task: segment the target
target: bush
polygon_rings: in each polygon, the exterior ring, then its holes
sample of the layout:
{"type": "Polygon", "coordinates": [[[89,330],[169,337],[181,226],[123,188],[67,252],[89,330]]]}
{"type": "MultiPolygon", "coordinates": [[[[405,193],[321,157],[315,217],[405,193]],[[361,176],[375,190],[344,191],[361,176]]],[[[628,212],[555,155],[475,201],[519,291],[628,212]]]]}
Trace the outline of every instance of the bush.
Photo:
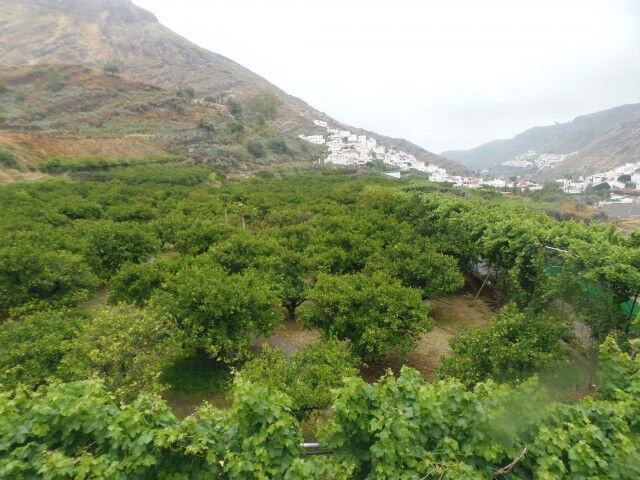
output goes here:
{"type": "Polygon", "coordinates": [[[568,334],[569,328],[557,320],[546,315],[521,312],[517,311],[515,306],[510,305],[503,308],[498,317],[486,326],[476,329],[470,334],[452,338],[449,342],[453,351],[450,355],[443,358],[439,371],[442,377],[455,377],[468,386],[490,379],[502,382],[516,382],[524,380],[534,374],[559,365],[567,356],[568,352],[561,342],[563,336],[568,334]]]}
{"type": "Polygon", "coordinates": [[[227,100],[226,104],[230,114],[238,120],[241,120],[243,115],[243,109],[242,104],[233,98],[227,100]]]}
{"type": "Polygon", "coordinates": [[[62,76],[60,72],[57,67],[51,67],[47,69],[45,76],[46,80],[46,86],[47,90],[54,92],[61,90],[65,86],[62,82],[62,76]]]}
{"type": "Polygon", "coordinates": [[[0,146],[0,163],[4,168],[11,169],[21,169],[22,163],[15,154],[6,148],[0,146]]]}
{"type": "Polygon", "coordinates": [[[265,156],[267,152],[265,147],[261,141],[256,139],[251,139],[247,144],[247,149],[251,155],[252,155],[256,158],[260,158],[265,156]]]}
{"type": "Polygon", "coordinates": [[[53,251],[23,243],[13,246],[0,248],[0,317],[8,315],[12,311],[16,313],[37,310],[46,307],[74,305],[83,300],[98,286],[98,280],[82,257],[65,251],[53,251]]]}
{"type": "Polygon", "coordinates": [[[160,240],[150,230],[148,226],[129,222],[115,222],[108,220],[99,220],[97,221],[86,221],[78,222],[76,232],[81,234],[82,250],[85,257],[96,273],[102,278],[109,278],[124,264],[128,262],[137,263],[146,259],[152,254],[161,250],[160,240]]]}
{"type": "Polygon", "coordinates": [[[66,342],[76,337],[82,325],[82,321],[77,317],[66,315],[60,312],[44,312],[23,318],[21,321],[9,320],[0,324],[0,342],[3,346],[0,350],[0,389],[4,390],[16,388],[19,383],[30,389],[34,389],[51,379],[55,379],[58,366],[68,349],[66,342]]]}
{"type": "Polygon", "coordinates": [[[258,124],[263,125],[267,122],[273,120],[277,115],[279,108],[282,104],[282,102],[277,95],[271,92],[265,91],[255,95],[248,100],[247,105],[254,118],[255,118],[258,124]]]}
{"type": "Polygon", "coordinates": [[[164,282],[162,289],[154,294],[150,301],[150,307],[166,318],[175,319],[188,336],[191,347],[205,351],[211,358],[231,362],[246,358],[249,352],[249,348],[255,335],[270,335],[276,325],[282,318],[282,313],[278,310],[279,302],[277,292],[263,282],[261,274],[251,271],[231,275],[205,257],[184,268],[164,282]]]}
{"type": "Polygon", "coordinates": [[[282,350],[272,348],[265,344],[261,355],[249,362],[240,370],[239,374],[243,379],[266,386],[270,391],[278,390],[288,395],[292,402],[292,412],[300,420],[307,418],[313,410],[324,409],[328,407],[332,399],[332,390],[343,385],[343,379],[347,377],[356,376],[359,371],[354,367],[358,364],[345,345],[335,340],[329,340],[309,344],[305,346],[288,360],[282,350]]]}
{"type": "Polygon", "coordinates": [[[117,273],[111,278],[108,288],[108,302],[112,304],[124,303],[136,305],[142,307],[169,276],[177,271],[183,263],[180,258],[160,258],[153,262],[140,264],[128,263],[124,264],[117,273]]]}
{"type": "Polygon", "coordinates": [[[195,91],[193,87],[183,87],[177,89],[176,94],[178,97],[187,98],[194,98],[195,96],[195,91]]]}
{"type": "Polygon", "coordinates": [[[289,401],[283,394],[270,392],[264,388],[236,381],[232,408],[225,412],[205,405],[193,416],[181,421],[177,419],[167,404],[157,396],[142,395],[129,404],[118,404],[100,381],[83,381],[54,385],[31,393],[22,389],[0,394],[0,477],[10,479],[56,479],[79,478],[204,480],[209,479],[292,479],[311,480],[310,471],[299,458],[301,430],[289,410],[289,401]]]}
{"type": "Polygon", "coordinates": [[[104,379],[105,385],[121,400],[128,401],[133,399],[142,391],[159,391],[163,389],[158,380],[163,370],[174,362],[181,354],[182,344],[179,332],[169,320],[153,316],[148,313],[120,307],[107,309],[97,314],[91,321],[86,323],[75,338],[69,341],[67,351],[61,361],[58,370],[58,375],[66,381],[81,380],[97,377],[104,379]]]}
{"type": "Polygon", "coordinates": [[[61,200],[57,209],[59,213],[63,214],[70,219],[97,219],[101,217],[102,213],[102,207],[98,203],[89,201],[88,200],[78,196],[70,197],[61,200]]]}
{"type": "Polygon", "coordinates": [[[453,257],[437,252],[434,247],[426,243],[421,245],[417,242],[413,244],[397,242],[379,253],[374,254],[367,262],[367,269],[378,269],[386,271],[400,279],[404,285],[422,290],[424,298],[431,298],[449,295],[464,287],[464,278],[458,267],[457,261],[453,257]]]}
{"type": "Polygon", "coordinates": [[[119,222],[133,221],[138,222],[147,222],[156,218],[156,211],[152,206],[142,203],[133,203],[125,205],[119,205],[110,207],[106,212],[106,216],[112,220],[119,222]]]}
{"type": "Polygon", "coordinates": [[[268,148],[274,153],[283,155],[287,155],[291,153],[290,149],[286,142],[282,139],[277,138],[269,140],[268,144],[268,148]]]}
{"type": "Polygon", "coordinates": [[[304,324],[320,329],[326,338],[348,339],[354,352],[366,360],[374,360],[387,357],[392,350],[402,356],[407,354],[413,349],[418,335],[431,329],[434,323],[428,316],[429,306],[423,302],[419,290],[405,287],[398,281],[381,272],[376,272],[371,275],[357,274],[336,276],[323,274],[319,275],[316,283],[308,293],[309,301],[299,308],[299,317],[304,324]]]}
{"type": "Polygon", "coordinates": [[[178,230],[176,233],[175,248],[180,252],[184,254],[197,255],[205,252],[214,244],[228,237],[234,229],[227,226],[204,220],[205,221],[194,222],[187,225],[186,228],[178,230]]]}
{"type": "Polygon", "coordinates": [[[212,122],[202,118],[197,121],[197,127],[201,129],[205,130],[209,132],[214,132],[215,130],[215,126],[212,122]]]}
{"type": "Polygon", "coordinates": [[[121,73],[122,67],[121,63],[116,61],[111,61],[102,66],[102,70],[106,73],[110,74],[111,75],[116,75],[121,73]]]}

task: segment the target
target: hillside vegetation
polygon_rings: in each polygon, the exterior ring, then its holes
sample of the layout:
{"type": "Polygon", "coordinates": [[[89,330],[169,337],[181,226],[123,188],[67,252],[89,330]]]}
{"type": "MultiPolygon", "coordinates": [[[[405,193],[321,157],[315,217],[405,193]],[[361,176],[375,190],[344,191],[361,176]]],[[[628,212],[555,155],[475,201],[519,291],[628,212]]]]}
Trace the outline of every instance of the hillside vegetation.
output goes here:
{"type": "Polygon", "coordinates": [[[309,166],[274,166],[249,179],[229,181],[212,165],[189,165],[174,157],[123,162],[75,161],[64,167],[82,175],[77,180],[57,178],[0,186],[0,345],[0,478],[90,478],[375,479],[410,478],[488,479],[495,478],[636,479],[640,471],[638,428],[640,367],[635,356],[638,309],[630,302],[640,286],[640,239],[636,233],[625,239],[608,226],[558,221],[523,207],[436,192],[433,185],[309,166]],[[358,376],[358,366],[397,355],[406,358],[423,334],[435,327],[431,304],[462,290],[465,279],[480,278],[504,299],[498,315],[480,330],[451,339],[452,353],[443,360],[439,381],[427,384],[418,371],[406,367],[368,383],[358,376]],[[204,403],[195,414],[180,421],[158,393],[198,383],[225,390],[231,400],[223,410],[204,403]],[[255,349],[255,338],[270,338],[285,319],[317,332],[318,338],[291,355],[269,347],[255,349]],[[599,349],[598,379],[582,379],[575,362],[591,349],[599,349]],[[302,457],[303,427],[330,455],[302,457]],[[592,339],[583,343],[570,333],[575,320],[588,325],[592,339]]]}
{"type": "Polygon", "coordinates": [[[56,156],[68,157],[135,158],[176,154],[193,162],[214,165],[228,172],[242,172],[274,163],[312,161],[322,156],[322,149],[292,136],[279,133],[268,124],[258,124],[252,111],[241,104],[219,104],[219,99],[195,100],[193,91],[187,88],[173,88],[163,89],[101,71],[78,66],[37,65],[30,67],[0,68],[0,83],[5,86],[0,94],[0,113],[3,121],[0,125],[0,145],[17,156],[23,165],[0,165],[27,174],[34,169],[39,170],[40,160],[56,156]],[[231,113],[229,105],[233,105],[235,114],[231,113]]]}

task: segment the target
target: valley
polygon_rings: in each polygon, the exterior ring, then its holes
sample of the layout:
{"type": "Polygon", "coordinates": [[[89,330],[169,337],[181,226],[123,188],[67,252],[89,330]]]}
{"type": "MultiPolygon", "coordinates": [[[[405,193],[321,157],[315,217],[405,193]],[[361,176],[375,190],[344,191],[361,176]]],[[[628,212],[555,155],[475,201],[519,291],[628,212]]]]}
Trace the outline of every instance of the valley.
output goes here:
{"type": "MultiPolygon", "coordinates": [[[[636,480],[640,473],[640,104],[631,103],[574,118],[569,122],[531,128],[513,137],[439,155],[406,140],[343,124],[230,59],[196,45],[160,23],[156,15],[127,0],[0,0],[0,478],[15,480],[397,480],[636,480]]],[[[585,27],[593,6],[583,4],[567,18],[565,5],[484,3],[392,5],[295,5],[282,11],[282,5],[253,3],[240,16],[224,16],[242,4],[194,2],[158,5],[160,17],[174,21],[166,12],[192,17],[184,34],[197,39],[195,14],[206,20],[206,38],[239,42],[292,76],[313,64],[327,100],[376,104],[374,124],[422,140],[478,138],[517,117],[562,103],[578,108],[557,78],[596,33],[585,27]],[[304,55],[285,56],[294,41],[304,55]],[[287,40],[274,52],[264,53],[280,38],[287,40]],[[552,71],[552,87],[540,80],[552,71]],[[359,20],[344,30],[344,18],[359,20]]],[[[592,47],[579,78],[587,93],[588,70],[618,57],[599,55],[621,40],[633,12],[627,11],[612,34],[592,47]]],[[[608,20],[598,10],[595,24],[605,33],[608,20]]],[[[623,73],[607,70],[607,78],[625,77],[623,73]]]]}

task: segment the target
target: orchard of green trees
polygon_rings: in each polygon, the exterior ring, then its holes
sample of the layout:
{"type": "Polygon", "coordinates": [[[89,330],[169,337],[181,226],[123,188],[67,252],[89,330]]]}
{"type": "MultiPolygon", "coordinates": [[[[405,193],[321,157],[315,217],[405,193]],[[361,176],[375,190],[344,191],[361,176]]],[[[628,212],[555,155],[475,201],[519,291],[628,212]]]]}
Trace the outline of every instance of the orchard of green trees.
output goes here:
{"type": "Polygon", "coordinates": [[[634,315],[620,307],[640,290],[640,243],[636,234],[624,239],[612,226],[558,221],[529,209],[442,193],[424,193],[420,184],[332,169],[280,169],[239,181],[219,181],[223,176],[206,165],[189,165],[172,158],[125,161],[58,158],[43,163],[48,170],[86,172],[80,180],[57,178],[0,186],[0,422],[0,478],[329,479],[491,479],[631,479],[640,478],[640,380],[634,315]],[[506,305],[489,325],[451,340],[451,351],[439,368],[440,381],[428,383],[411,367],[368,384],[358,376],[360,366],[396,355],[406,359],[421,335],[433,328],[432,301],[460,291],[472,276],[498,292],[506,305]],[[221,410],[205,404],[194,415],[179,420],[158,394],[164,390],[163,373],[180,358],[205,357],[234,371],[231,408],[221,410]],[[590,327],[594,341],[600,343],[597,386],[586,398],[569,401],[556,395],[540,380],[572,362],[566,344],[572,336],[564,309],[590,327]],[[270,337],[286,320],[319,332],[321,338],[291,355],[266,345],[259,352],[255,340],[270,337]],[[301,423],[318,412],[323,419],[317,440],[331,455],[303,456],[301,423]],[[102,294],[108,304],[98,309],[86,308],[102,294]]]}

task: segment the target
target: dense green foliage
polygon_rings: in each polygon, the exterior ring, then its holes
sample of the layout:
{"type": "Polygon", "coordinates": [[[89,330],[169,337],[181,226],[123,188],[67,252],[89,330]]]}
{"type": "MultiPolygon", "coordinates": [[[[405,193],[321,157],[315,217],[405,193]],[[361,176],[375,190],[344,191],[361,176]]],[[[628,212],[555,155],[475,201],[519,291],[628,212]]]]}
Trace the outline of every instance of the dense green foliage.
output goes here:
{"type": "Polygon", "coordinates": [[[173,324],[143,311],[121,308],[103,310],[91,318],[84,315],[65,315],[60,312],[39,313],[26,317],[20,322],[13,320],[0,324],[0,339],[6,347],[0,353],[0,385],[4,388],[16,388],[19,384],[31,388],[35,388],[50,381],[67,381],[91,378],[104,378],[107,387],[120,399],[132,399],[141,391],[159,391],[163,388],[158,379],[164,369],[182,354],[182,339],[180,333],[173,324]]]}
{"type": "Polygon", "coordinates": [[[13,246],[0,247],[0,316],[5,316],[11,312],[20,313],[42,309],[48,306],[60,306],[71,305],[85,299],[92,290],[96,288],[98,280],[81,256],[64,250],[54,251],[43,250],[28,244],[17,244],[13,246]]]}
{"type": "Polygon", "coordinates": [[[311,411],[318,409],[325,409],[330,405],[333,395],[332,390],[343,385],[343,379],[357,375],[355,359],[347,348],[342,344],[334,340],[311,343],[307,345],[287,359],[283,351],[264,345],[261,355],[246,363],[239,373],[243,379],[266,386],[271,390],[278,390],[284,392],[292,400],[292,411],[298,419],[305,419],[311,411]]]}
{"type": "Polygon", "coordinates": [[[129,400],[135,398],[140,391],[158,391],[162,388],[158,380],[164,369],[180,356],[182,343],[179,332],[172,323],[144,312],[121,309],[108,309],[97,314],[90,322],[86,322],[76,336],[68,341],[65,354],[62,358],[57,370],[57,377],[66,380],[75,380],[95,377],[105,379],[106,386],[113,391],[118,399],[129,400]]]}
{"type": "Polygon", "coordinates": [[[27,388],[34,389],[52,379],[56,378],[57,369],[68,348],[68,341],[76,337],[83,323],[82,319],[76,316],[66,315],[60,312],[54,313],[46,312],[32,315],[24,318],[20,321],[8,320],[0,325],[0,344],[4,346],[0,351],[0,389],[15,389],[20,384],[27,388]]]}
{"type": "MultiPolygon", "coordinates": [[[[144,162],[96,169],[78,181],[55,179],[8,185],[0,187],[0,401],[0,478],[104,478],[381,479],[410,478],[491,479],[493,472],[517,459],[507,477],[522,479],[635,479],[640,475],[639,432],[640,369],[634,351],[632,318],[620,308],[640,287],[640,248],[636,236],[626,239],[607,226],[558,221],[536,212],[487,200],[471,200],[447,194],[423,193],[423,185],[377,177],[357,177],[329,170],[295,175],[285,168],[238,182],[225,181],[206,165],[180,166],[144,162]],[[463,274],[483,280],[514,303],[486,328],[452,341],[453,354],[444,362],[443,372],[456,377],[426,384],[417,372],[406,367],[397,379],[389,374],[373,385],[349,376],[357,373],[349,351],[367,361],[410,352],[418,335],[432,327],[429,299],[453,293],[463,286],[463,274]],[[597,393],[570,404],[553,401],[533,376],[565,358],[560,342],[567,329],[547,316],[550,304],[558,299],[567,302],[593,329],[594,337],[603,340],[597,393]],[[186,368],[193,357],[237,366],[233,405],[223,412],[206,405],[195,415],[179,421],[161,400],[146,393],[160,390],[168,372],[186,368]],[[284,315],[319,330],[327,339],[290,357],[271,349],[251,360],[254,339],[274,332],[284,315]],[[319,438],[332,456],[300,459],[300,419],[332,401],[332,413],[319,438]],[[81,313],[76,306],[105,286],[110,307],[81,313]]],[[[267,149],[283,147],[265,141],[267,149]]]]}
{"type": "Polygon", "coordinates": [[[344,275],[321,275],[309,293],[309,302],[301,307],[300,318],[304,323],[319,329],[329,338],[348,339],[354,352],[368,360],[387,357],[393,347],[400,355],[405,355],[413,348],[416,337],[421,333],[429,330],[434,323],[428,316],[429,306],[423,302],[419,291],[401,285],[400,280],[390,280],[384,272],[376,272],[371,275],[360,274],[344,275]]]}
{"type": "Polygon", "coordinates": [[[160,290],[152,297],[150,308],[161,316],[173,319],[187,334],[192,347],[204,350],[213,358],[234,361],[247,357],[253,334],[269,335],[282,315],[277,309],[278,299],[276,292],[267,285],[260,281],[260,276],[254,271],[229,275],[219,266],[210,264],[206,258],[181,270],[165,282],[160,290]]]}
{"type": "Polygon", "coordinates": [[[440,371],[443,376],[454,377],[469,386],[490,379],[502,382],[514,382],[521,381],[538,372],[557,367],[567,357],[568,351],[561,343],[562,337],[568,335],[569,331],[568,327],[560,321],[541,314],[532,314],[528,312],[520,312],[512,305],[504,308],[498,317],[486,326],[477,328],[467,335],[453,337],[450,342],[453,353],[443,358],[440,371]]]}
{"type": "Polygon", "coordinates": [[[239,382],[234,395],[234,406],[228,411],[222,412],[205,406],[193,417],[179,422],[165,403],[156,397],[142,396],[129,404],[119,406],[99,382],[85,381],[54,386],[35,392],[20,390],[0,394],[0,477],[18,480],[32,478],[58,479],[73,478],[114,479],[137,478],[207,479],[216,478],[295,478],[300,430],[289,411],[288,399],[282,394],[239,382]]]}
{"type": "Polygon", "coordinates": [[[601,348],[601,383],[607,388],[599,398],[588,397],[575,404],[552,403],[534,379],[514,387],[487,382],[469,390],[457,381],[425,383],[416,370],[405,368],[399,378],[388,375],[373,385],[352,377],[336,394],[332,417],[320,440],[332,453],[331,457],[299,458],[300,428],[291,413],[291,402],[285,394],[240,380],[235,383],[233,406],[225,412],[204,406],[193,416],[179,422],[161,399],[144,395],[127,405],[116,406],[113,397],[98,382],[80,382],[51,386],[32,393],[23,389],[0,393],[0,476],[7,478],[145,478],[348,479],[446,478],[453,480],[494,479],[493,472],[517,459],[510,472],[511,478],[530,479],[635,479],[640,473],[640,455],[637,449],[640,374],[637,361],[620,351],[613,340],[601,348]],[[625,370],[625,375],[608,376],[608,372],[625,370]]]}

